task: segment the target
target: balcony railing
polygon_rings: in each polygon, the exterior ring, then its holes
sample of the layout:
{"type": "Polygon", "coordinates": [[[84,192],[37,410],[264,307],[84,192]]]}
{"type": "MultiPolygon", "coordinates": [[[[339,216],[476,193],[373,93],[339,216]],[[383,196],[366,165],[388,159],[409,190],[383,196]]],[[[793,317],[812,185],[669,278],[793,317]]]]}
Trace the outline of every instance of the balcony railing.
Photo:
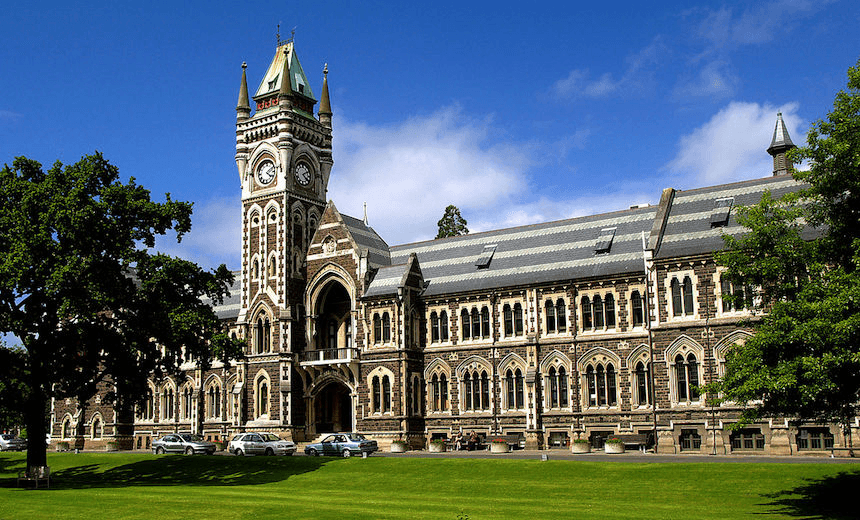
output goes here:
{"type": "Polygon", "coordinates": [[[333,349],[310,350],[299,353],[299,361],[303,363],[308,363],[321,364],[328,363],[347,362],[358,359],[358,348],[335,348],[333,349]]]}

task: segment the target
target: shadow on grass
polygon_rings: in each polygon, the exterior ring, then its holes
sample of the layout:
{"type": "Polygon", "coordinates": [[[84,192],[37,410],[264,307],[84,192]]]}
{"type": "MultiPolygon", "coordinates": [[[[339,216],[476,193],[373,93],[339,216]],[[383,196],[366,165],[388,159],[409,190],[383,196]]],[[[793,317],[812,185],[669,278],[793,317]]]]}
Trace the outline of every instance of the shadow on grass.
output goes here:
{"type": "MultiPolygon", "coordinates": [[[[51,489],[118,488],[140,486],[223,486],[256,485],[284,481],[292,476],[317,470],[325,464],[336,463],[342,459],[307,457],[254,457],[166,455],[109,467],[105,464],[85,464],[68,467],[52,472],[51,489]]],[[[9,469],[15,465],[0,459],[0,464],[9,464],[9,469]]]]}
{"type": "Polygon", "coordinates": [[[816,519],[852,520],[860,518],[860,504],[857,494],[860,489],[860,472],[841,472],[835,475],[813,480],[807,480],[805,484],[789,490],[768,494],[763,496],[774,500],[769,504],[776,507],[772,512],[789,516],[816,519]]]}

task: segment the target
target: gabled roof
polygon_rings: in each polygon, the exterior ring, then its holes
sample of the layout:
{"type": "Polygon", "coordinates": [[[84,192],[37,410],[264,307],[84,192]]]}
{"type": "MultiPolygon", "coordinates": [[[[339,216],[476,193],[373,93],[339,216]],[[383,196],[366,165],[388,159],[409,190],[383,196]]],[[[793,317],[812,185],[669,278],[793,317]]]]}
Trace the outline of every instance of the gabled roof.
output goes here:
{"type": "Polygon", "coordinates": [[[405,263],[383,267],[379,269],[364,295],[367,298],[371,297],[397,295],[398,289],[410,285],[409,278],[411,274],[417,275],[413,279],[413,284],[415,288],[420,289],[419,285],[423,284],[421,269],[416,256],[410,255],[405,263]]]}
{"type": "Polygon", "coordinates": [[[389,247],[385,241],[379,236],[374,229],[367,225],[362,220],[343,214],[339,214],[357,246],[368,254],[368,263],[375,268],[383,266],[387,266],[391,264],[389,247]]]}
{"type": "Polygon", "coordinates": [[[769,190],[773,198],[780,198],[784,193],[797,191],[802,185],[790,176],[778,176],[683,191],[676,191],[668,209],[666,225],[659,248],[654,258],[665,258],[701,254],[722,250],[725,246],[722,234],[741,235],[748,229],[737,223],[737,207],[754,205],[760,201],[764,192],[769,190]],[[714,225],[713,223],[717,200],[732,199],[724,224],[714,225]]]}
{"type": "Polygon", "coordinates": [[[426,285],[425,297],[466,291],[484,290],[530,284],[558,282],[641,272],[643,268],[642,232],[650,232],[657,208],[649,206],[610,213],[403,245],[391,247],[391,264],[403,264],[411,253],[417,254],[426,285]],[[595,244],[603,229],[617,228],[609,252],[595,253],[595,244]],[[477,267],[476,262],[487,246],[496,244],[491,263],[485,268],[477,267]]]}

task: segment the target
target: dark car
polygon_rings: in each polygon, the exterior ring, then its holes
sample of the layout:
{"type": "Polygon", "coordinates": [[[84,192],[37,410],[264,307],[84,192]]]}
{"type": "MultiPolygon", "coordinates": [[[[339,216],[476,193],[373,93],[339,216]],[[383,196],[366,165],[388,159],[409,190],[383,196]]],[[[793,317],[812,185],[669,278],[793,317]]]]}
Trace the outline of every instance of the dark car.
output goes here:
{"type": "Polygon", "coordinates": [[[326,455],[349,457],[354,454],[371,453],[378,450],[378,446],[376,441],[367,439],[361,434],[357,433],[340,433],[328,435],[320,442],[307,445],[304,450],[306,454],[311,456],[326,455]]]}
{"type": "Polygon", "coordinates": [[[216,446],[213,442],[205,441],[201,435],[183,433],[169,434],[152,442],[152,449],[155,454],[162,454],[171,452],[176,453],[184,453],[188,455],[199,453],[204,453],[211,456],[216,450],[216,446]]]}

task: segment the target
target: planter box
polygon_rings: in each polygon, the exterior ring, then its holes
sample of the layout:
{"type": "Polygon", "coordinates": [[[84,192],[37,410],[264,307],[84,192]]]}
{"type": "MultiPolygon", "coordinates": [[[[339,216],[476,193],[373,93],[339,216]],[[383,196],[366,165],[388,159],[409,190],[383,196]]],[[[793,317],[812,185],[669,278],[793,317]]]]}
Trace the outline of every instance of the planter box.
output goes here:
{"type": "Polygon", "coordinates": [[[442,443],[432,443],[432,441],[429,445],[429,452],[432,453],[442,453],[446,452],[446,445],[442,443]]]}
{"type": "Polygon", "coordinates": [[[619,454],[625,452],[625,448],[623,444],[617,443],[606,443],[604,449],[606,454],[619,454]]]}
{"type": "Polygon", "coordinates": [[[510,446],[505,443],[496,443],[494,442],[490,444],[490,449],[491,453],[510,453],[510,446]]]}
{"type": "Polygon", "coordinates": [[[571,444],[571,453],[577,454],[590,453],[591,451],[591,447],[590,443],[577,443],[575,442],[571,444]]]}
{"type": "Polygon", "coordinates": [[[393,453],[403,453],[407,451],[407,445],[403,443],[392,443],[390,446],[390,452],[393,453]]]}

